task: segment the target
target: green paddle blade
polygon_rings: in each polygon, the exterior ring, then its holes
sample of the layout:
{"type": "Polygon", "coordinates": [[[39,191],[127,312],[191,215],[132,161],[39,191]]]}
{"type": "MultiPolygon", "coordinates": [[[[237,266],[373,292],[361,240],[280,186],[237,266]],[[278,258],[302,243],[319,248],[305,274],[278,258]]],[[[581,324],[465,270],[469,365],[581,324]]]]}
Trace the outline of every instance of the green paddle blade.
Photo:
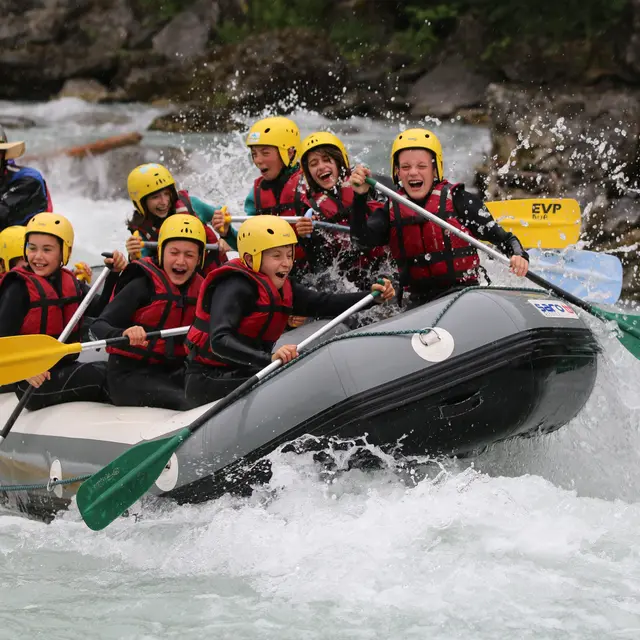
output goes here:
{"type": "Polygon", "coordinates": [[[145,494],[154,484],[174,452],[192,433],[187,427],[171,437],[157,440],[142,442],[131,448],[84,482],[80,487],[77,494],[77,504],[84,522],[93,530],[102,530],[145,494]]]}
{"type": "Polygon", "coordinates": [[[640,359],[640,316],[631,314],[616,313],[599,308],[595,308],[597,315],[603,319],[611,320],[617,323],[622,335],[618,338],[628,351],[630,351],[636,358],[640,359]]]}

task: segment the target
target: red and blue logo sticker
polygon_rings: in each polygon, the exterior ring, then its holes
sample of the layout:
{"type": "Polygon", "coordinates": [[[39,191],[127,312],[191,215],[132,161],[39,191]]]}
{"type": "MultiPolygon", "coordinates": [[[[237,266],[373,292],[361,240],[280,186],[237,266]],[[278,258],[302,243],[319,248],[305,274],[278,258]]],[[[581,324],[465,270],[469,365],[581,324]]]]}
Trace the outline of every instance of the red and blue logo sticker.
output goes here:
{"type": "Polygon", "coordinates": [[[528,302],[534,306],[540,313],[546,317],[552,318],[569,319],[578,319],[578,315],[571,306],[567,303],[556,300],[535,300],[529,299],[528,302]]]}

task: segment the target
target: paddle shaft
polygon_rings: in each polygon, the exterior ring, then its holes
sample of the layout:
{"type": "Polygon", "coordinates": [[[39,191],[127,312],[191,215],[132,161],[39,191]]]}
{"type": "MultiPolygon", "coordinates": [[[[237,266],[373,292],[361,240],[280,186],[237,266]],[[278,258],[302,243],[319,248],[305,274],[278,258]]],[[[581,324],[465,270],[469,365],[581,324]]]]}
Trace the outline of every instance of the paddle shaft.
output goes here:
{"type": "MultiPolygon", "coordinates": [[[[64,343],[71,333],[91,302],[98,290],[103,284],[110,273],[109,269],[104,269],[89,290],[68,323],[63,330],[58,339],[58,342],[64,343]]],[[[35,387],[29,385],[25,392],[9,417],[0,434],[0,447],[11,430],[14,424],[36,389],[35,387]]]]}
{"type": "MultiPolygon", "coordinates": [[[[427,211],[407,198],[370,178],[366,178],[366,182],[388,197],[406,206],[425,218],[447,230],[476,248],[486,253],[498,261],[508,266],[510,265],[510,259],[493,248],[486,245],[434,214],[427,211]]],[[[552,291],[562,298],[594,315],[598,315],[593,307],[581,299],[549,282],[535,273],[528,271],[525,277],[542,287],[552,291]]]]}
{"type": "MultiPolygon", "coordinates": [[[[324,229],[346,233],[350,232],[349,226],[341,225],[317,220],[313,220],[313,225],[324,229]]],[[[294,224],[299,221],[305,219],[303,216],[279,216],[279,218],[294,224]]],[[[251,219],[256,216],[232,216],[228,219],[232,222],[243,222],[251,219]]]]}
{"type": "MultiPolygon", "coordinates": [[[[118,344],[125,344],[129,343],[129,336],[119,336],[102,340],[87,342],[81,344],[81,351],[85,351],[99,349],[118,344]]],[[[147,339],[162,338],[167,338],[186,334],[189,330],[191,326],[184,326],[175,328],[149,332],[145,335],[147,339]]]]}
{"type": "MultiPolygon", "coordinates": [[[[144,240],[144,246],[147,247],[153,248],[157,248],[158,242],[156,241],[148,241],[144,240]]],[[[206,250],[216,250],[219,248],[219,244],[215,243],[216,244],[206,244],[205,247],[206,250]]]]}

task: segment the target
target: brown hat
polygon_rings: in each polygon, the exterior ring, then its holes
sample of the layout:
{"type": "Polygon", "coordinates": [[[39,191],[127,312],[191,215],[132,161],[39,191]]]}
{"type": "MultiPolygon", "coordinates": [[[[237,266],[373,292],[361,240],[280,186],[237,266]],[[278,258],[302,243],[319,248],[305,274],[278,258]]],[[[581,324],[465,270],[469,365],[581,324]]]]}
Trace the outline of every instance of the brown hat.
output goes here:
{"type": "Polygon", "coordinates": [[[25,144],[23,141],[15,142],[8,142],[6,134],[3,127],[0,126],[0,152],[5,151],[5,159],[9,160],[17,158],[23,155],[25,151],[25,144]]]}

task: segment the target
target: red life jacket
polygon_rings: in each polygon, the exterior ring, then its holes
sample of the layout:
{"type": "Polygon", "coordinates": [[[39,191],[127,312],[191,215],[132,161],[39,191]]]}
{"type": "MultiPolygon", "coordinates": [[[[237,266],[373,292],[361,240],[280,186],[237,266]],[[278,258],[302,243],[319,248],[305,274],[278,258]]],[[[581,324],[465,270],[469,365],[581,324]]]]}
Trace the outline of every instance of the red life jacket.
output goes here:
{"type": "Polygon", "coordinates": [[[191,357],[197,362],[211,366],[229,366],[218,360],[211,350],[209,336],[211,298],[216,285],[230,274],[241,274],[255,284],[258,292],[258,297],[254,311],[242,319],[237,332],[255,347],[268,353],[285,330],[288,318],[292,311],[293,299],[291,284],[288,279],[280,292],[269,278],[246,267],[240,259],[233,259],[218,269],[209,273],[199,293],[196,309],[196,317],[187,336],[187,343],[191,357]]]}
{"type": "MultiPolygon", "coordinates": [[[[271,189],[264,188],[263,183],[265,179],[261,176],[255,180],[253,192],[256,215],[297,216],[304,216],[309,206],[305,197],[302,179],[302,170],[298,169],[292,173],[285,183],[279,196],[271,189]]],[[[294,259],[302,266],[306,258],[303,247],[298,243],[295,247],[294,259]]]]}
{"type": "MultiPolygon", "coordinates": [[[[320,252],[324,254],[324,262],[332,262],[337,258],[342,257],[340,270],[366,269],[375,261],[385,255],[387,249],[382,246],[369,249],[365,251],[353,247],[349,233],[343,234],[319,228],[320,233],[314,232],[313,238],[312,252],[316,254],[320,252]]],[[[349,227],[355,194],[350,185],[343,185],[340,190],[340,198],[331,193],[324,191],[317,193],[307,192],[306,198],[312,208],[318,215],[319,219],[335,224],[349,227]]],[[[385,204],[372,200],[368,200],[368,207],[370,211],[382,208],[385,204]]],[[[311,256],[311,262],[317,260],[319,256],[311,256]]]]}
{"type": "Polygon", "coordinates": [[[254,181],[254,188],[253,192],[256,215],[297,216],[304,215],[308,205],[304,198],[304,191],[302,181],[302,170],[297,168],[289,177],[285,183],[278,197],[272,189],[263,186],[264,178],[261,176],[254,181]]]}
{"type": "MultiPolygon", "coordinates": [[[[133,233],[137,230],[143,239],[152,242],[158,241],[160,227],[166,218],[159,221],[158,227],[151,216],[143,216],[136,210],[132,219],[128,224],[128,229],[133,233]]],[[[203,269],[204,274],[226,262],[227,259],[225,251],[220,248],[217,250],[210,250],[205,252],[205,265],[203,269]]],[[[178,197],[175,203],[175,211],[169,215],[174,213],[189,214],[197,216],[193,208],[188,192],[184,189],[176,192],[178,197]]],[[[218,239],[212,228],[208,224],[204,224],[207,244],[214,244],[218,243],[218,239]]]]}
{"type": "Polygon", "coordinates": [[[225,250],[220,245],[218,238],[212,228],[208,225],[205,225],[206,239],[207,244],[218,244],[219,246],[217,250],[207,250],[205,253],[205,259],[204,266],[201,270],[204,277],[210,272],[228,261],[228,258],[225,250]]]}
{"type": "MultiPolygon", "coordinates": [[[[154,291],[149,304],[136,310],[132,317],[131,326],[140,325],[148,332],[191,325],[195,317],[195,306],[199,290],[204,280],[195,272],[190,281],[185,295],[172,283],[164,270],[151,258],[144,258],[132,262],[122,275],[114,296],[121,290],[124,285],[141,272],[151,281],[154,291]]],[[[116,354],[152,364],[175,362],[186,357],[185,335],[166,339],[158,338],[150,340],[146,348],[135,346],[106,347],[106,351],[111,354],[116,354]]]]}
{"type": "MultiPolygon", "coordinates": [[[[61,287],[60,295],[48,278],[37,275],[32,271],[21,267],[16,267],[6,274],[2,281],[3,285],[10,278],[19,278],[25,283],[29,298],[29,308],[21,326],[20,335],[43,334],[58,338],[70,320],[77,309],[84,296],[80,283],[68,269],[64,268],[60,269],[61,287]]],[[[69,337],[69,342],[75,342],[83,320],[79,320],[72,333],[69,337]]]]}
{"type": "MultiPolygon", "coordinates": [[[[400,285],[419,290],[421,285],[444,288],[458,284],[472,284],[477,282],[480,261],[477,250],[466,242],[432,222],[426,220],[407,207],[394,201],[388,204],[390,219],[390,234],[389,245],[400,271],[400,285]]],[[[423,208],[468,234],[471,232],[457,219],[451,193],[457,185],[443,181],[434,185],[423,208]]]]}

